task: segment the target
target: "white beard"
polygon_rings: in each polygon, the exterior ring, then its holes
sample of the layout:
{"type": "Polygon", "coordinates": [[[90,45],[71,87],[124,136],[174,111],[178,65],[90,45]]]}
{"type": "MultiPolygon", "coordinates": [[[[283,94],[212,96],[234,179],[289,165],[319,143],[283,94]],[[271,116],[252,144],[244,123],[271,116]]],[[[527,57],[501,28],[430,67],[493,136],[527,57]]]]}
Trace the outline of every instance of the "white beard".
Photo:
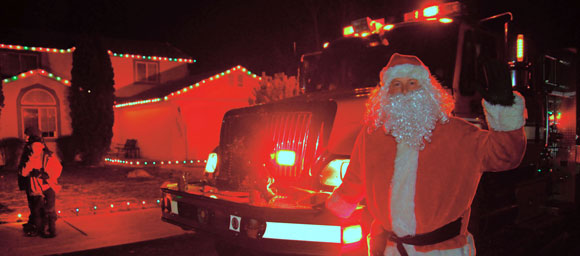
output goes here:
{"type": "Polygon", "coordinates": [[[397,143],[404,143],[408,145],[412,148],[419,151],[425,148],[425,141],[429,142],[437,121],[442,118],[440,108],[428,94],[422,89],[406,94],[399,94],[394,96],[390,96],[388,100],[389,102],[383,106],[383,110],[387,117],[383,125],[386,133],[391,135],[396,138],[397,143]]]}

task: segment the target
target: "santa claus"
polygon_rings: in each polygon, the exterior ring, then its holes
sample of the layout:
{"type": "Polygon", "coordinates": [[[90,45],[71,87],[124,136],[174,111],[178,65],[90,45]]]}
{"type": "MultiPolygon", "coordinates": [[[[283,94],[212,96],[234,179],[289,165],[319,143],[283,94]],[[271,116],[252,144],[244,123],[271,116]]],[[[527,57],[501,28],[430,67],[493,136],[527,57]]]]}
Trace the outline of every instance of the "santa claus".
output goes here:
{"type": "Polygon", "coordinates": [[[484,108],[489,130],[483,130],[463,120],[450,115],[453,108],[453,101],[421,61],[415,56],[394,54],[380,74],[381,84],[372,94],[367,104],[366,124],[359,134],[352,152],[350,164],[343,182],[326,202],[326,208],[339,217],[348,217],[355,209],[359,201],[366,197],[366,204],[374,220],[369,237],[369,254],[376,255],[475,255],[474,239],[467,229],[470,213],[470,207],[483,171],[502,171],[516,168],[523,157],[526,141],[523,129],[524,121],[524,101],[521,95],[512,91],[507,72],[501,65],[487,65],[486,77],[491,89],[482,91],[484,108]]]}

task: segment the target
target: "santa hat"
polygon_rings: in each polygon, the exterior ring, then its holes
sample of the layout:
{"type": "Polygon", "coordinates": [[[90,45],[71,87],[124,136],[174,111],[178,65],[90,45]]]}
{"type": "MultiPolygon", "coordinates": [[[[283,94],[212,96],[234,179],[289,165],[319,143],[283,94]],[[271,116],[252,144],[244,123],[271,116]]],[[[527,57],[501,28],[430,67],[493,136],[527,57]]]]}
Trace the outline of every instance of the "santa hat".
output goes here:
{"type": "Polygon", "coordinates": [[[424,87],[429,84],[430,86],[430,72],[429,70],[418,57],[410,55],[405,55],[394,53],[391,57],[387,65],[381,70],[380,75],[381,83],[385,90],[387,89],[393,79],[398,78],[406,77],[407,78],[413,78],[418,80],[420,85],[424,87]]]}

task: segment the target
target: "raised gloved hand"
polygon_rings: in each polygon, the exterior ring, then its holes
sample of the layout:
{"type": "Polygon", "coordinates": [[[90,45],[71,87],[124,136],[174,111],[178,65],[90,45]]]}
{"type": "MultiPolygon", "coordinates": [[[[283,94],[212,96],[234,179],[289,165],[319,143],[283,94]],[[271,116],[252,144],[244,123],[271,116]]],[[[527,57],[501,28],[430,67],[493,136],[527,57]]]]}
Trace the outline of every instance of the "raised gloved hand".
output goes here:
{"type": "Polygon", "coordinates": [[[49,177],[48,173],[47,173],[43,171],[41,173],[40,171],[39,178],[40,178],[44,180],[49,179],[49,177]]]}
{"type": "Polygon", "coordinates": [[[481,75],[478,73],[478,91],[486,101],[492,104],[497,104],[505,106],[511,106],[514,102],[514,98],[508,66],[500,61],[495,59],[483,59],[479,61],[481,75]]]}
{"type": "Polygon", "coordinates": [[[40,171],[37,169],[32,169],[34,170],[30,171],[29,176],[32,177],[38,177],[40,175],[40,171]]]}

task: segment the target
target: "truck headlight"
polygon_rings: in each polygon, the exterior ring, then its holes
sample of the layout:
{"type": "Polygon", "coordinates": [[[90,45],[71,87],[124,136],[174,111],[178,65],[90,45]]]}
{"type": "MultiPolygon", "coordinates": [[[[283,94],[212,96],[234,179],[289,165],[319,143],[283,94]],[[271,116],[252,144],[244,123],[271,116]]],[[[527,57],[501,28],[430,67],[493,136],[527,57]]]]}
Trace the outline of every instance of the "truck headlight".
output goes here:
{"type": "Polygon", "coordinates": [[[337,187],[341,184],[351,159],[335,159],[328,163],[321,172],[320,177],[320,182],[325,185],[337,187]]]}
{"type": "Polygon", "coordinates": [[[249,238],[257,239],[262,238],[265,232],[266,228],[266,222],[261,220],[251,218],[249,219],[244,219],[242,222],[243,230],[245,230],[246,234],[249,238]]]}
{"type": "Polygon", "coordinates": [[[218,160],[218,158],[217,153],[210,153],[208,156],[207,162],[205,168],[205,173],[213,173],[215,172],[218,160]]]}
{"type": "Polygon", "coordinates": [[[276,163],[282,166],[294,166],[296,159],[296,154],[294,151],[290,150],[279,150],[279,151],[275,153],[275,157],[276,163]]]}

